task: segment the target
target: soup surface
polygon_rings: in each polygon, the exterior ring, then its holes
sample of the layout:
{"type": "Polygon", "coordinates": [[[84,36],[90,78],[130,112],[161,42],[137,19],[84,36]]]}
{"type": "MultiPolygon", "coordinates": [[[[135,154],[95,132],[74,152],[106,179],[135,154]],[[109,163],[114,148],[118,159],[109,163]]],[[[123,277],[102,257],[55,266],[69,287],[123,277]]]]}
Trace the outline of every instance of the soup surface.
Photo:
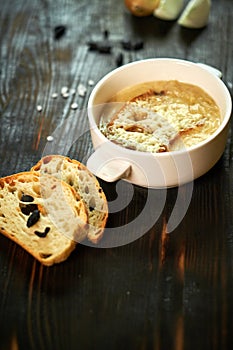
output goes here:
{"type": "Polygon", "coordinates": [[[102,133],[110,140],[124,147],[140,151],[151,152],[163,152],[182,149],[193,146],[208,138],[219,126],[221,122],[221,116],[220,111],[214,100],[203,90],[200,87],[175,80],[168,81],[157,81],[149,82],[129,87],[119,92],[113,96],[102,113],[99,127],[102,133]]]}

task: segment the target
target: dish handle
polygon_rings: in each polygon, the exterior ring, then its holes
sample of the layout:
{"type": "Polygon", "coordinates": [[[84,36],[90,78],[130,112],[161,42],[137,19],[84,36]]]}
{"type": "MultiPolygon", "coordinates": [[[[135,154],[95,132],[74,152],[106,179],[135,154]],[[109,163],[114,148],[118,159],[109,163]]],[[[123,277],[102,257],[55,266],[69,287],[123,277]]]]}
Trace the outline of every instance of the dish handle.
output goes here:
{"type": "Polygon", "coordinates": [[[131,170],[131,163],[119,157],[115,157],[106,150],[106,144],[108,143],[104,143],[98,147],[92,155],[88,158],[87,163],[87,168],[96,176],[107,182],[114,182],[120,179],[125,179],[130,176],[131,170]]]}

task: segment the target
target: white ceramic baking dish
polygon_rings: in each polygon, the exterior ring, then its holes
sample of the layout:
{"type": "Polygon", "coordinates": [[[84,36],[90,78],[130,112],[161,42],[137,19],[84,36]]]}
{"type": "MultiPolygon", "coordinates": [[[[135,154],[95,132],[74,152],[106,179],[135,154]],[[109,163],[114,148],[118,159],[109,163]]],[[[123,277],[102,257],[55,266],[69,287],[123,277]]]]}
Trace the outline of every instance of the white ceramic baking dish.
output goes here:
{"type": "Polygon", "coordinates": [[[88,115],[92,140],[95,151],[87,161],[88,168],[96,175],[106,181],[113,181],[122,178],[136,185],[155,188],[172,187],[190,182],[204,174],[217,162],[223,153],[227,142],[232,106],[232,102],[230,94],[227,88],[223,82],[219,77],[218,71],[206,69],[208,66],[203,65],[184,60],[167,58],[146,59],[127,64],[110,72],[99,81],[94,88],[90,96],[88,104],[88,115]],[[215,101],[220,109],[222,117],[222,121],[220,126],[209,138],[195,146],[189,148],[185,150],[151,154],[152,153],[136,151],[124,148],[109,141],[101,132],[98,127],[101,114],[106,105],[111,97],[122,89],[126,87],[148,81],[157,80],[175,80],[173,79],[199,86],[207,92],[215,101]]]}

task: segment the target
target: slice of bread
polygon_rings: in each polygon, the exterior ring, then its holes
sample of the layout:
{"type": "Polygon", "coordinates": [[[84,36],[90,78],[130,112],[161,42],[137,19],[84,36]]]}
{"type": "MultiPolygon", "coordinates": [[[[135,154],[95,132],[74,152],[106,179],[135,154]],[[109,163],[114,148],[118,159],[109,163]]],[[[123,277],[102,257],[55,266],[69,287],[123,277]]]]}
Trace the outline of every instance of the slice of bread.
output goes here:
{"type": "Polygon", "coordinates": [[[88,240],[95,244],[102,238],[108,215],[108,209],[106,197],[97,179],[84,165],[76,160],[60,155],[49,155],[42,158],[31,170],[38,171],[42,174],[49,174],[58,178],[65,182],[75,189],[75,190],[85,202],[88,213],[88,221],[87,236],[88,240]]]}
{"type": "Polygon", "coordinates": [[[43,264],[49,266],[64,261],[74,249],[77,241],[85,240],[86,232],[87,215],[85,206],[83,202],[74,190],[64,182],[54,177],[47,175],[40,176],[39,173],[29,171],[20,173],[5,177],[0,179],[0,232],[18,244],[43,264]]]}
{"type": "Polygon", "coordinates": [[[112,141],[125,147],[128,148],[141,151],[158,152],[164,152],[168,150],[170,142],[179,134],[172,124],[161,114],[156,111],[155,107],[156,105],[153,99],[154,93],[151,89],[145,93],[138,96],[125,103],[106,125],[102,124],[101,128],[106,137],[112,141]]]}

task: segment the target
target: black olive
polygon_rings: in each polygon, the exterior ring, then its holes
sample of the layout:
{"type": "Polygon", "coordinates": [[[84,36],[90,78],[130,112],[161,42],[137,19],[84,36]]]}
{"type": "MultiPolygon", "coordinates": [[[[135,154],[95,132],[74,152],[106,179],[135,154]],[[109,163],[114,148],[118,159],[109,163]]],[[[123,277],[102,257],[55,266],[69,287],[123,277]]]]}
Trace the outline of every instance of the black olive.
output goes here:
{"type": "Polygon", "coordinates": [[[143,41],[138,41],[134,43],[129,40],[125,40],[121,41],[122,48],[129,51],[132,50],[136,50],[134,51],[138,50],[143,49],[144,45],[143,41]]]}
{"type": "Polygon", "coordinates": [[[108,39],[109,35],[109,31],[107,29],[103,31],[103,33],[104,39],[108,39]]]}
{"type": "Polygon", "coordinates": [[[46,227],[44,231],[42,232],[38,231],[34,231],[34,233],[38,236],[42,238],[46,237],[49,231],[50,231],[50,227],[46,227]]]}
{"type": "Polygon", "coordinates": [[[20,207],[21,211],[24,215],[28,215],[38,209],[37,205],[35,204],[29,204],[25,205],[20,203],[20,207]]]}
{"type": "Polygon", "coordinates": [[[20,199],[23,204],[21,202],[19,205],[21,210],[23,214],[28,215],[32,212],[38,209],[37,205],[32,203],[34,200],[35,199],[31,196],[26,194],[23,194],[20,199]]]}
{"type": "Polygon", "coordinates": [[[39,210],[34,210],[28,218],[27,223],[27,227],[30,227],[37,223],[40,217],[40,213],[39,210]]]}
{"type": "Polygon", "coordinates": [[[34,200],[34,198],[32,196],[23,194],[20,200],[23,202],[33,202],[34,200]]]}

